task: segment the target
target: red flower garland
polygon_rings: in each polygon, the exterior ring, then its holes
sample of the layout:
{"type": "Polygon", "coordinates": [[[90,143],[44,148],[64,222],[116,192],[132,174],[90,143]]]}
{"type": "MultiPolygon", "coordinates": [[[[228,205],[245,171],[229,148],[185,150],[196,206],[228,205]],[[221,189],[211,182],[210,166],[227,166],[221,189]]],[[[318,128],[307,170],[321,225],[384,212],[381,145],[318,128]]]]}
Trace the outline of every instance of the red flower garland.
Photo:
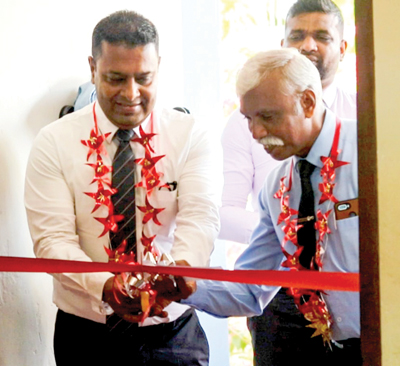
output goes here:
{"type": "MultiPolygon", "coordinates": [[[[94,128],[90,131],[90,136],[88,140],[81,140],[81,143],[89,149],[86,159],[88,162],[93,153],[97,155],[96,163],[87,163],[94,171],[94,178],[90,184],[97,183],[97,191],[93,193],[89,192],[83,192],[95,200],[95,204],[92,213],[102,206],[108,207],[108,215],[105,217],[93,217],[105,226],[99,237],[103,236],[111,231],[115,233],[118,231],[118,222],[123,219],[123,215],[114,214],[114,208],[110,197],[118,191],[111,186],[111,180],[109,175],[112,171],[112,166],[106,166],[103,161],[103,157],[107,156],[107,152],[103,143],[110,134],[110,133],[103,134],[99,131],[95,109],[96,102],[93,106],[94,128]],[[105,186],[109,187],[107,190],[105,186]]],[[[156,134],[152,132],[150,133],[145,133],[140,125],[139,130],[141,137],[136,137],[131,141],[141,144],[145,150],[145,156],[134,161],[141,166],[141,181],[135,184],[135,188],[145,188],[145,206],[136,206],[140,211],[144,213],[142,220],[143,228],[141,242],[144,248],[143,256],[149,253],[158,261],[160,260],[160,252],[156,247],[154,243],[155,235],[147,237],[145,234],[145,226],[151,219],[158,225],[162,225],[157,216],[157,215],[166,208],[155,208],[150,203],[150,197],[154,189],[163,187],[170,188],[160,180],[163,174],[157,171],[155,166],[165,155],[157,156],[153,156],[154,150],[151,144],[151,140],[156,134]]],[[[119,247],[114,250],[105,248],[110,260],[130,263],[134,263],[135,255],[132,253],[125,253],[126,241],[123,241],[119,247]]],[[[147,285],[139,289],[142,291],[149,293],[151,297],[147,302],[150,304],[154,303],[156,293],[147,285]]],[[[114,287],[125,293],[124,284],[116,283],[114,287]]],[[[149,306],[144,313],[142,317],[142,322],[146,318],[151,306],[149,306]]],[[[151,115],[151,131],[153,128],[153,115],[151,115]]]]}
{"type": "MultiPolygon", "coordinates": [[[[304,247],[299,245],[297,241],[297,231],[303,226],[298,223],[298,217],[291,218],[299,213],[289,206],[292,181],[292,173],[294,163],[292,159],[289,174],[288,186],[285,185],[286,175],[280,181],[280,187],[273,197],[279,199],[281,203],[281,211],[277,221],[277,225],[284,223],[282,229],[285,234],[281,244],[286,260],[282,262],[282,266],[294,270],[306,270],[300,263],[299,258],[304,247]],[[286,243],[289,241],[294,244],[297,248],[293,254],[289,254],[285,249],[286,243]]],[[[296,304],[300,311],[311,324],[307,326],[316,329],[312,337],[322,335],[323,341],[329,343],[332,338],[332,319],[322,295],[323,291],[290,288],[288,292],[293,297],[296,304]]],[[[318,185],[319,189],[322,194],[319,204],[328,201],[335,203],[339,201],[333,196],[334,182],[336,177],[335,170],[349,162],[338,161],[338,156],[341,151],[338,148],[340,134],[341,122],[337,118],[334,138],[332,148],[329,157],[320,157],[323,164],[320,173],[323,182],[318,185]]],[[[316,248],[315,259],[318,268],[311,268],[311,270],[321,270],[323,265],[323,256],[325,252],[323,243],[331,232],[328,225],[328,221],[332,208],[324,213],[318,208],[316,216],[315,228],[318,232],[318,236],[316,248]]]]}

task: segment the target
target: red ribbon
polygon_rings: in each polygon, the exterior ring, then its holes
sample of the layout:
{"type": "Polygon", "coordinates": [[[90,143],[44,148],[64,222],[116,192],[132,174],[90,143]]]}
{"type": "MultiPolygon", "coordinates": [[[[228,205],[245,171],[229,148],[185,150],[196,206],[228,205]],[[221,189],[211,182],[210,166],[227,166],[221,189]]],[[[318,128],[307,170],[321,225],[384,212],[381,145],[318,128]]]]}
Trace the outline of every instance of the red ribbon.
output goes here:
{"type": "Polygon", "coordinates": [[[27,272],[64,273],[119,272],[141,272],[165,274],[195,278],[200,279],[222,281],[274,286],[327,290],[359,292],[359,273],[318,272],[309,270],[296,271],[256,270],[227,270],[211,268],[207,268],[162,266],[152,266],[112,263],[91,262],[45,259],[0,256],[0,272],[27,272]]]}

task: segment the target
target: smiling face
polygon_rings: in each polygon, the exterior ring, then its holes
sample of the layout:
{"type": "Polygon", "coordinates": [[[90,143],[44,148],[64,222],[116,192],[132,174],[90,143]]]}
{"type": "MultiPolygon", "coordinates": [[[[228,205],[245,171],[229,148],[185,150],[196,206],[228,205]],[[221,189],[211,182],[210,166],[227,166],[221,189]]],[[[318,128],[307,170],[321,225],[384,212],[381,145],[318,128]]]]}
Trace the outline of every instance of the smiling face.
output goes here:
{"type": "Polygon", "coordinates": [[[152,111],[155,105],[158,79],[159,57],[154,44],[150,43],[146,45],[132,48],[122,45],[113,44],[103,41],[101,54],[95,61],[92,56],[89,59],[92,77],[92,81],[95,85],[99,104],[109,120],[115,125],[122,129],[131,129],[140,125],[152,111]]]}
{"type": "Polygon", "coordinates": [[[285,37],[281,43],[283,47],[292,47],[296,48],[304,55],[312,61],[317,68],[320,74],[323,88],[327,87],[333,82],[339,63],[343,58],[347,47],[347,42],[343,40],[338,18],[333,14],[328,14],[317,12],[301,14],[287,20],[285,31],[285,37]]]}
{"type": "Polygon", "coordinates": [[[306,90],[300,95],[289,95],[285,94],[281,91],[280,82],[281,77],[279,72],[273,72],[255,88],[249,91],[241,97],[241,113],[245,116],[248,121],[250,130],[253,136],[275,160],[283,160],[293,155],[304,157],[307,155],[319,133],[323,123],[317,119],[313,119],[316,102],[314,91],[306,90]]]}

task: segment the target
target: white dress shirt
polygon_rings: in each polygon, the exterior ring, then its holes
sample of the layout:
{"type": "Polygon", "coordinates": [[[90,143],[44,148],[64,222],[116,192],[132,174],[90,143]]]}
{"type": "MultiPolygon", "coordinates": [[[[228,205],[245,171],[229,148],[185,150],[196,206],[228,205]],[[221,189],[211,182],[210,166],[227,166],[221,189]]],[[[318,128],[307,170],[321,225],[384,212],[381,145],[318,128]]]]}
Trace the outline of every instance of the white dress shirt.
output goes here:
{"type": "MultiPolygon", "coordinates": [[[[91,184],[94,176],[94,169],[86,164],[96,162],[96,153],[87,161],[88,148],[80,140],[88,140],[94,126],[92,104],[74,113],[66,116],[42,129],[35,140],[30,156],[27,169],[25,193],[25,202],[30,230],[34,245],[36,257],[85,261],[108,262],[108,257],[103,247],[109,247],[109,234],[99,237],[105,227],[93,217],[107,217],[108,207],[102,206],[92,214],[95,200],[83,192],[97,192],[97,183],[91,184]]],[[[215,157],[208,133],[192,116],[171,110],[153,111],[154,131],[157,135],[152,139],[155,155],[167,155],[156,164],[157,171],[163,173],[162,182],[177,182],[177,188],[171,192],[167,189],[155,190],[151,196],[151,204],[157,208],[165,208],[158,216],[161,226],[151,221],[145,225],[146,237],[157,235],[154,242],[161,252],[170,252],[174,260],[186,260],[191,266],[207,266],[219,228],[218,206],[218,190],[214,180],[218,175],[215,157]]],[[[105,316],[101,311],[103,286],[112,273],[93,273],[71,274],[54,274],[54,302],[63,311],[98,322],[105,322],[105,316]]],[[[110,166],[118,146],[113,137],[118,128],[107,119],[97,102],[96,111],[99,129],[104,134],[110,132],[104,144],[108,154],[103,158],[104,164],[110,166]]],[[[170,317],[164,319],[156,317],[146,319],[144,325],[176,320],[188,307],[173,303],[166,308],[170,317]]],[[[143,213],[136,208],[136,230],[139,262],[142,257],[143,248],[140,241],[143,228],[142,221],[143,213]]],[[[145,206],[145,188],[136,188],[136,206],[145,206]]],[[[144,158],[144,147],[138,143],[130,141],[136,158],[144,158]]],[[[136,182],[140,181],[141,164],[136,166],[136,182]]],[[[149,133],[150,124],[149,118],[141,125],[149,133]]],[[[139,130],[134,130],[140,137],[139,130]]]]}

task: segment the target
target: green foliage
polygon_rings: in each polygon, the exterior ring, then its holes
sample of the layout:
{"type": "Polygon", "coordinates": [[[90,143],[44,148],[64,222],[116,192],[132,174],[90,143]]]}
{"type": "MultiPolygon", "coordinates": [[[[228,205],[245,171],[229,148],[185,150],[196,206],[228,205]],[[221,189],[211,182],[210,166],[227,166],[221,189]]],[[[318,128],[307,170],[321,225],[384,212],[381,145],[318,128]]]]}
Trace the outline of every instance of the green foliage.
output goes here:
{"type": "Polygon", "coordinates": [[[246,322],[246,318],[232,318],[229,320],[230,340],[230,366],[251,366],[253,363],[253,350],[251,344],[251,340],[249,331],[247,329],[246,322]]]}

